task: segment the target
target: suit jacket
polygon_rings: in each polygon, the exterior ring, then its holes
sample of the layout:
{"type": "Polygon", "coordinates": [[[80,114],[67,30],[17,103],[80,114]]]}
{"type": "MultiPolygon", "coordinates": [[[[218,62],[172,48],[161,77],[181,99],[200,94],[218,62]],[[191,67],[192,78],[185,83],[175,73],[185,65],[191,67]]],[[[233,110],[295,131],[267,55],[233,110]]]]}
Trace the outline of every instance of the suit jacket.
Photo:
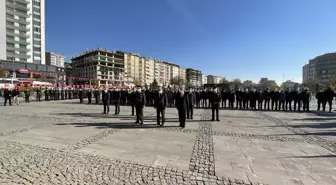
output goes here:
{"type": "Polygon", "coordinates": [[[195,94],[191,92],[192,93],[185,93],[186,96],[187,94],[188,100],[188,109],[189,109],[193,108],[196,102],[196,98],[195,94]]]}
{"type": "Polygon", "coordinates": [[[112,97],[113,101],[120,101],[121,97],[121,92],[119,91],[113,91],[112,93],[112,97]]]}
{"type": "Polygon", "coordinates": [[[135,98],[136,106],[138,107],[142,107],[144,106],[146,101],[146,97],[144,92],[136,92],[135,98]]]}
{"type": "Polygon", "coordinates": [[[159,91],[156,95],[155,99],[154,100],[154,107],[164,109],[166,108],[168,104],[168,100],[167,93],[164,92],[160,94],[159,91]]]}
{"type": "Polygon", "coordinates": [[[220,92],[217,93],[213,92],[210,101],[211,99],[211,104],[219,104],[221,100],[221,96],[220,92]]]}
{"type": "Polygon", "coordinates": [[[177,109],[182,111],[183,109],[184,111],[188,109],[189,99],[187,94],[181,95],[181,93],[177,93],[176,98],[176,107],[177,109]]]}
{"type": "Polygon", "coordinates": [[[110,93],[108,92],[104,92],[103,90],[102,95],[102,99],[103,103],[109,103],[110,99],[110,93]]]}

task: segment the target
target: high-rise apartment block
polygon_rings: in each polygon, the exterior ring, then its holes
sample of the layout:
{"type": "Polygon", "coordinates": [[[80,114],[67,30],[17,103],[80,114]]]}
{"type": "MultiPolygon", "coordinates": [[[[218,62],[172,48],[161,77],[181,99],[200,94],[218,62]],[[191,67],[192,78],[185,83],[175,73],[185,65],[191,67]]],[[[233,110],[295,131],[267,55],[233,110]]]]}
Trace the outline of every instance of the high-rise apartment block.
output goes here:
{"type": "Polygon", "coordinates": [[[186,71],[186,80],[189,84],[189,85],[198,87],[202,85],[202,80],[203,82],[202,76],[202,72],[200,70],[196,70],[191,68],[187,68],[186,71]]]}
{"type": "Polygon", "coordinates": [[[217,84],[222,83],[220,82],[224,79],[223,78],[218,76],[208,75],[207,78],[207,83],[210,84],[217,84]]]}
{"type": "Polygon", "coordinates": [[[310,59],[308,64],[304,65],[302,71],[303,71],[302,75],[303,79],[303,83],[306,83],[310,81],[315,81],[326,82],[330,79],[336,77],[336,53],[328,53],[323,55],[315,57],[315,58],[311,60],[310,59]]]}
{"type": "Polygon", "coordinates": [[[62,67],[63,69],[64,65],[64,56],[60,55],[50,52],[46,52],[45,56],[46,58],[45,60],[47,65],[53,65],[58,67],[62,67]]]}
{"type": "Polygon", "coordinates": [[[0,59],[5,60],[12,60],[31,63],[38,64],[45,64],[45,0],[0,0],[0,59]]]}
{"type": "MultiPolygon", "coordinates": [[[[95,50],[89,50],[82,54],[78,56],[72,57],[72,66],[73,76],[80,78],[97,79],[98,83],[97,85],[102,85],[106,86],[111,85],[116,86],[120,86],[124,85],[124,53],[120,52],[116,52],[105,50],[99,48],[95,50]]],[[[84,84],[89,82],[82,80],[77,80],[76,84],[84,84]]]]}

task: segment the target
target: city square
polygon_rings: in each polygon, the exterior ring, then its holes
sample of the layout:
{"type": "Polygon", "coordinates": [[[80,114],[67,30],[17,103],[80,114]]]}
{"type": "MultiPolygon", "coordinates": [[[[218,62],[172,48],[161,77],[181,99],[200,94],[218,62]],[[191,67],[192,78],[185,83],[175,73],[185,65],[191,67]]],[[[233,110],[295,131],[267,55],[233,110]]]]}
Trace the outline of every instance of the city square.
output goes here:
{"type": "Polygon", "coordinates": [[[211,109],[195,109],[194,119],[187,121],[185,129],[179,129],[176,108],[166,108],[166,124],[162,127],[156,126],[156,114],[153,107],[144,107],[144,125],[134,124],[136,117],[130,116],[131,111],[129,106],[122,106],[120,115],[102,115],[102,105],[95,105],[79,104],[77,99],[51,102],[34,102],[18,106],[0,107],[0,144],[0,184],[280,184],[318,184],[331,185],[336,184],[336,162],[335,125],[334,121],[336,114],[317,112],[304,113],[276,111],[220,110],[220,122],[211,122],[211,109]]]}

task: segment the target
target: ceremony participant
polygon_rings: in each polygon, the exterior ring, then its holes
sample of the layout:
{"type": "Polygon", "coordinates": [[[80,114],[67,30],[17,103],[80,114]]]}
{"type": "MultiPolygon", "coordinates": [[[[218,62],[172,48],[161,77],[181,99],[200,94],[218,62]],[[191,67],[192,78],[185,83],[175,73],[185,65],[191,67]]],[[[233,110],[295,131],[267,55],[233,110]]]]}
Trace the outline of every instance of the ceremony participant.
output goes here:
{"type": "Polygon", "coordinates": [[[234,91],[232,88],[228,93],[229,107],[229,108],[233,109],[234,107],[235,96],[234,91]]]}
{"type": "Polygon", "coordinates": [[[264,97],[263,95],[263,91],[262,90],[258,90],[260,91],[256,92],[256,95],[258,103],[258,110],[262,110],[264,97]]]}
{"type": "Polygon", "coordinates": [[[130,95],[128,95],[131,107],[131,116],[134,116],[134,112],[136,103],[136,96],[137,90],[135,86],[133,89],[129,94],[130,95]]]}
{"type": "Polygon", "coordinates": [[[215,121],[215,112],[216,114],[216,121],[220,121],[219,118],[219,107],[221,99],[221,97],[220,93],[216,87],[213,91],[210,101],[211,101],[212,115],[212,120],[210,121],[215,121]]]}
{"type": "Polygon", "coordinates": [[[13,94],[11,92],[7,87],[4,91],[4,106],[6,106],[8,100],[10,106],[12,106],[11,94],[13,94]]]}
{"type": "Polygon", "coordinates": [[[271,91],[270,95],[271,101],[271,109],[274,110],[278,110],[278,106],[279,94],[277,88],[275,88],[275,89],[271,91]]]}
{"type": "Polygon", "coordinates": [[[90,88],[87,93],[88,100],[88,104],[91,104],[92,98],[92,92],[90,88]]]}
{"type": "Polygon", "coordinates": [[[103,114],[108,114],[109,112],[109,107],[110,97],[110,93],[106,90],[108,89],[104,89],[102,93],[102,100],[104,108],[104,110],[103,114]]]}
{"type": "Polygon", "coordinates": [[[39,102],[41,101],[41,87],[37,89],[36,92],[36,101],[39,102]]]}
{"type": "Polygon", "coordinates": [[[143,93],[140,86],[137,90],[137,91],[135,95],[135,101],[136,105],[135,103],[136,111],[136,122],[134,123],[138,123],[143,124],[143,108],[145,107],[146,99],[144,91],[143,93]]]}
{"type": "Polygon", "coordinates": [[[305,88],[305,89],[302,94],[303,110],[304,111],[310,112],[309,111],[309,104],[311,100],[311,95],[308,88],[305,88]]]}
{"type": "Polygon", "coordinates": [[[99,104],[100,94],[99,89],[95,89],[94,94],[96,104],[99,104]]]}
{"type": "Polygon", "coordinates": [[[329,113],[331,113],[332,109],[332,101],[335,95],[335,94],[331,89],[329,86],[326,91],[323,93],[324,97],[323,107],[323,111],[325,111],[326,105],[327,102],[329,106],[329,113]]]}
{"type": "Polygon", "coordinates": [[[193,110],[196,102],[196,98],[194,92],[192,91],[194,90],[190,88],[188,92],[184,94],[188,97],[187,113],[187,117],[185,118],[189,119],[193,119],[193,110]]]}
{"type": "Polygon", "coordinates": [[[24,92],[25,96],[25,103],[30,103],[29,99],[30,97],[30,91],[27,87],[24,92]]]}
{"type": "Polygon", "coordinates": [[[165,122],[165,111],[168,104],[168,100],[167,93],[165,92],[163,92],[162,87],[159,87],[159,89],[156,96],[154,100],[154,108],[156,109],[157,117],[157,125],[163,126],[165,122]],[[161,125],[160,122],[160,114],[162,119],[161,121],[161,125]]]}
{"type": "Polygon", "coordinates": [[[176,94],[176,102],[175,102],[177,110],[178,110],[178,115],[180,127],[185,128],[186,117],[186,113],[187,107],[189,103],[188,100],[189,98],[184,94],[184,90],[183,89],[179,89],[181,90],[176,94]]]}
{"type": "Polygon", "coordinates": [[[323,105],[324,93],[322,89],[322,87],[319,92],[317,92],[315,97],[316,97],[318,107],[317,110],[320,111],[320,110],[321,104],[323,108],[323,105]]]}
{"type": "Polygon", "coordinates": [[[49,89],[45,88],[44,93],[45,97],[45,101],[49,101],[49,95],[48,90],[49,89]]]}
{"type": "Polygon", "coordinates": [[[65,100],[65,93],[64,88],[61,88],[61,100],[65,100]]]}
{"type": "Polygon", "coordinates": [[[121,91],[119,89],[115,89],[117,90],[112,91],[112,96],[113,102],[115,106],[115,115],[119,115],[120,111],[120,107],[121,95],[121,91]]]}
{"type": "Polygon", "coordinates": [[[83,90],[81,88],[78,93],[79,99],[80,99],[80,103],[83,103],[83,90]]]}
{"type": "Polygon", "coordinates": [[[286,97],[286,93],[281,89],[279,95],[279,103],[278,110],[281,110],[281,107],[283,111],[287,110],[285,108],[286,97]]]}
{"type": "Polygon", "coordinates": [[[264,90],[263,94],[264,100],[264,110],[270,110],[270,97],[271,99],[270,94],[271,93],[269,88],[265,89],[267,90],[264,90]]]}

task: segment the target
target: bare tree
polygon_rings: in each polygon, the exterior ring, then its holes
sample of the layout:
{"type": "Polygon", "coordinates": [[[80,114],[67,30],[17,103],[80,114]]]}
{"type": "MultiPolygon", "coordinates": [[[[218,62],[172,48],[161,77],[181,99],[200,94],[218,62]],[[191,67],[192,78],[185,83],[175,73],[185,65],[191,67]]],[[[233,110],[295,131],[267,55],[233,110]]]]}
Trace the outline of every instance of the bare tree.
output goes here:
{"type": "Polygon", "coordinates": [[[0,66],[0,77],[2,78],[7,76],[7,72],[1,64],[0,66]]]}

